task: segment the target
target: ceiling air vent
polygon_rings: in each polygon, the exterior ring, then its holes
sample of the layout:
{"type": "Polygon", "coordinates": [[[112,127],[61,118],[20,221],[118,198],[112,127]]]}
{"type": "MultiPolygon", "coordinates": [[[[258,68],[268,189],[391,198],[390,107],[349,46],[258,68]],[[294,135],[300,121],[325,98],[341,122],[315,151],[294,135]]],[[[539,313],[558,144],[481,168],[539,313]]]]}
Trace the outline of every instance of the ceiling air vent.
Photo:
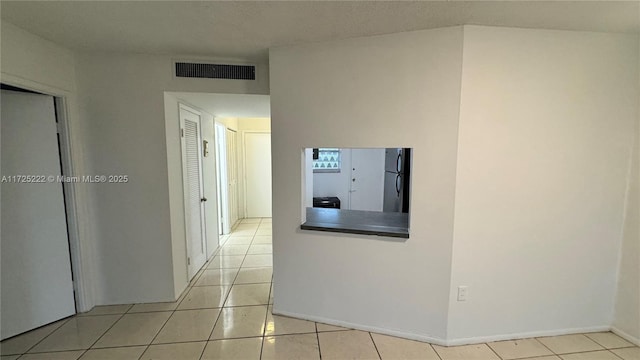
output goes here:
{"type": "Polygon", "coordinates": [[[224,79],[251,80],[255,80],[255,66],[249,65],[210,64],[206,63],[198,63],[176,62],[175,65],[175,71],[176,77],[189,78],[201,78],[224,79]]]}

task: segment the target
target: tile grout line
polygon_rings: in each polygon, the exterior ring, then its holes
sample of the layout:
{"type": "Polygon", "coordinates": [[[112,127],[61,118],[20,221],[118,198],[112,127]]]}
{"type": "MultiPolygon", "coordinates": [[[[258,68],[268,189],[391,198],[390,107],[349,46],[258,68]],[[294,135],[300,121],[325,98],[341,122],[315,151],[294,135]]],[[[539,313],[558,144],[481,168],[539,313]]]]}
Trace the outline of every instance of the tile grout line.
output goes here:
{"type": "MultiPolygon", "coordinates": [[[[273,283],[273,273],[272,276],[272,280],[270,285],[269,288],[267,299],[267,310],[265,314],[264,324],[263,326],[261,346],[260,351],[260,355],[259,359],[262,359],[263,352],[264,348],[264,344],[267,328],[267,321],[269,313],[269,304],[271,296],[271,291],[273,283]]],[[[255,235],[252,241],[252,246],[255,239],[255,235]]],[[[260,223],[261,224],[262,223],[262,219],[261,218],[260,223]]]]}
{"type": "MultiPolygon", "coordinates": [[[[122,348],[133,347],[140,347],[144,346],[145,348],[141,355],[139,357],[144,355],[152,345],[172,317],[176,312],[181,311],[198,310],[200,309],[183,309],[181,310],[177,309],[180,304],[184,302],[188,294],[197,285],[195,285],[203,275],[211,261],[210,259],[198,272],[197,278],[190,282],[185,290],[184,295],[178,299],[176,307],[172,310],[147,311],[135,312],[131,312],[133,308],[136,304],[130,304],[128,308],[123,313],[115,314],[104,314],[86,315],[91,317],[100,316],[119,315],[118,319],[98,337],[88,349],[77,349],[83,352],[78,356],[83,356],[90,350],[126,315],[133,314],[163,312],[170,313],[170,315],[157,332],[149,344],[138,344],[114,346],[110,346],[98,349],[122,348]]],[[[56,329],[32,346],[29,350],[57,331],[69,321],[71,317],[70,317],[56,329]]],[[[240,285],[235,283],[240,271],[243,267],[245,259],[248,254],[248,249],[244,256],[233,283],[232,285],[240,285]]],[[[223,305],[214,324],[214,328],[220,316],[220,314],[225,307],[224,306],[230,295],[230,291],[226,295],[223,305]]],[[[169,344],[190,343],[201,342],[201,340],[195,340],[193,341],[176,341],[162,344],[169,344]]],[[[267,283],[272,285],[273,281],[269,282],[257,283],[248,283],[246,284],[263,284],[267,283]]],[[[218,256],[220,248],[215,252],[212,257],[218,256]]],[[[271,286],[269,287],[268,299],[271,295],[271,286]]],[[[257,231],[252,240],[251,246],[257,235],[257,231]]],[[[317,333],[317,324],[314,324],[316,335],[317,333]]],[[[71,351],[69,350],[60,350],[58,352],[71,351]]],[[[261,266],[268,269],[271,266],[261,266]]],[[[267,308],[271,305],[268,300],[267,308]]],[[[263,306],[265,305],[257,304],[254,306],[263,306]]],[[[203,356],[204,350],[203,348],[203,353],[201,353],[201,357],[203,356]]],[[[263,335],[267,331],[263,330],[263,335]]],[[[259,337],[264,339],[264,335],[259,337]]],[[[289,334],[280,334],[284,336],[289,334]]],[[[242,305],[245,306],[253,306],[251,305],[242,305]]],[[[263,254],[267,256],[271,254],[263,254]]],[[[267,314],[264,316],[268,316],[268,312],[267,314]]],[[[312,334],[312,332],[307,334],[312,334]]],[[[18,356],[25,355],[23,354],[18,356]]]]}
{"type": "MultiPolygon", "coordinates": [[[[82,354],[80,354],[79,358],[83,356],[87,352],[92,349],[93,346],[125,315],[128,310],[124,312],[119,314],[104,314],[100,316],[110,316],[119,315],[119,318],[110,326],[86,349],[76,349],[56,350],[50,351],[52,350],[41,352],[35,352],[31,354],[55,353],[57,352],[78,351],[82,351],[82,354]]],[[[72,316],[67,319],[67,321],[55,330],[50,334],[46,336],[41,340],[33,346],[26,352],[19,355],[19,357],[28,354],[30,350],[31,350],[45,339],[51,335],[69,322],[72,316]]],[[[134,306],[131,304],[130,308],[134,306]]],[[[77,314],[73,316],[77,317],[77,314]]],[[[98,316],[97,314],[92,316],[98,316]]]]}
{"type": "MultiPolygon", "coordinates": [[[[245,258],[246,258],[246,254],[245,254],[239,268],[229,289],[229,292],[227,293],[220,309],[220,311],[212,329],[206,342],[199,359],[201,360],[208,345],[209,341],[213,341],[211,338],[218,322],[223,315],[225,308],[226,302],[230,295],[231,291],[240,272],[243,263],[245,258]]],[[[225,246],[229,239],[228,237],[224,244],[222,244],[218,250],[218,255],[221,251],[223,246],[225,246]]]]}
{"type": "MultiPolygon", "coordinates": [[[[185,295],[171,312],[171,313],[167,319],[163,324],[155,335],[147,345],[145,349],[139,358],[143,356],[149,349],[153,344],[155,340],[165,327],[166,325],[176,312],[179,311],[178,308],[185,300],[187,298],[188,294],[193,288],[200,278],[204,273],[209,264],[210,260],[207,260],[199,270],[193,280],[189,282],[186,291],[185,295]]],[[[218,253],[220,249],[217,249],[211,259],[218,253]]],[[[202,309],[181,309],[184,310],[204,310],[202,309]]]]}
{"type": "Polygon", "coordinates": [[[505,360],[488,344],[490,343],[484,343],[484,345],[488,347],[498,358],[498,359],[505,360]]]}
{"type": "MultiPolygon", "coordinates": [[[[209,341],[213,341],[211,338],[218,322],[223,314],[224,310],[229,307],[225,306],[228,299],[235,283],[246,258],[247,253],[253,241],[253,236],[252,240],[247,248],[247,252],[243,255],[236,255],[239,256],[243,256],[243,260],[241,261],[240,266],[237,271],[229,289],[229,291],[226,295],[219,313],[217,318],[206,342],[205,346],[202,351],[200,358],[201,359],[205,351],[209,341]]],[[[225,241],[219,248],[217,252],[218,256],[222,256],[218,254],[220,254],[222,250],[222,247],[226,245],[230,238],[230,235],[225,241]]],[[[225,340],[224,338],[219,340],[225,340]]]]}
{"type": "Polygon", "coordinates": [[[554,351],[541,341],[540,341],[538,337],[536,337],[532,338],[548,350],[554,355],[558,356],[559,358],[559,355],[554,352],[554,351]]]}
{"type": "Polygon", "coordinates": [[[372,332],[368,332],[369,335],[372,342],[377,353],[380,360],[382,360],[382,358],[380,354],[376,344],[371,333],[372,332]]]}
{"type": "Polygon", "coordinates": [[[614,348],[609,348],[599,342],[595,339],[590,337],[588,334],[594,334],[592,333],[583,333],[583,335],[584,335],[592,341],[612,353],[617,357],[622,359],[622,357],[618,355],[614,352],[611,350],[620,349],[631,347],[635,347],[634,346],[632,343],[631,346],[626,346],[614,348]]]}
{"type": "Polygon", "coordinates": [[[439,360],[442,360],[442,358],[435,348],[434,348],[433,344],[429,343],[427,343],[436,355],[437,356],[439,360]]]}
{"type": "Polygon", "coordinates": [[[120,317],[107,329],[103,332],[101,336],[100,336],[86,349],[84,351],[80,356],[79,358],[81,357],[96,345],[104,336],[108,332],[120,321],[133,306],[132,304],[124,313],[120,314],[120,317]]]}
{"type": "Polygon", "coordinates": [[[623,357],[619,355],[612,351],[612,349],[607,349],[605,350],[609,352],[618,358],[624,360],[624,358],[621,358],[623,357]]]}
{"type": "MultiPolygon", "coordinates": [[[[264,324],[263,326],[261,346],[260,351],[260,355],[259,359],[263,359],[262,358],[264,347],[265,338],[267,329],[267,321],[269,313],[269,306],[271,295],[271,291],[273,283],[273,274],[272,272],[271,285],[270,283],[267,299],[267,310],[265,314],[264,324]]],[[[262,223],[262,219],[261,217],[258,227],[259,228],[262,223]]],[[[252,242],[250,246],[252,246],[256,235],[254,235],[252,242]]],[[[257,228],[256,230],[256,234],[257,234],[257,228]]]]}
{"type": "MultiPolygon", "coordinates": [[[[139,358],[141,358],[149,349],[153,343],[153,342],[164,328],[168,322],[174,314],[176,310],[174,309],[169,316],[155,335],[148,344],[147,344],[145,349],[139,358]]],[[[183,298],[183,300],[181,302],[185,300],[183,298]]]]}
{"type": "Polygon", "coordinates": [[[321,351],[319,337],[318,327],[318,323],[317,322],[313,322],[315,323],[316,335],[316,337],[318,345],[318,347],[319,359],[322,360],[322,356],[321,351]]]}
{"type": "MultiPolygon", "coordinates": [[[[16,356],[20,357],[25,354],[26,354],[55,332],[59,330],[62,326],[66,325],[75,315],[71,315],[65,319],[61,319],[61,320],[65,320],[61,325],[52,331],[34,344],[25,351],[18,354],[9,354],[5,356],[13,356],[18,355],[16,356]]],[[[48,324],[40,327],[41,328],[46,326],[50,324],[48,324]]],[[[37,329],[29,330],[31,331],[39,329],[40,328],[35,328],[37,329]]],[[[15,337],[20,336],[24,334],[20,334],[15,337]]],[[[7,340],[9,339],[4,339],[7,340]]]]}

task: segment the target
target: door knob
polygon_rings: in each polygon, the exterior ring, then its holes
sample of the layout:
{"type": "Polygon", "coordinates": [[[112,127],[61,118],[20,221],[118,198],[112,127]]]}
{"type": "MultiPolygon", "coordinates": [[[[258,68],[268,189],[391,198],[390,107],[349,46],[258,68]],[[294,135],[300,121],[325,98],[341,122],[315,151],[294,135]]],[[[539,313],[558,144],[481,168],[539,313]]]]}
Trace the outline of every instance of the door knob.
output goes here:
{"type": "Polygon", "coordinates": [[[203,198],[205,197],[201,198],[201,202],[206,202],[207,200],[207,198],[203,198]]]}

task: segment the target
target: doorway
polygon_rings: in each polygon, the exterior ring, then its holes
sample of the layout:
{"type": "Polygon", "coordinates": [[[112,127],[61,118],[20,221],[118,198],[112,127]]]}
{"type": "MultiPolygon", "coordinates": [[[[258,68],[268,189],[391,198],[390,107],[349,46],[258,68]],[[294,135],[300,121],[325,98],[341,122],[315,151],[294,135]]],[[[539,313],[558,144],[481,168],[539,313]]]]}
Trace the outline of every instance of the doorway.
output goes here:
{"type": "Polygon", "coordinates": [[[247,216],[245,210],[243,140],[245,131],[257,131],[270,133],[270,104],[268,95],[215,94],[204,93],[165,92],[165,122],[166,126],[169,178],[171,226],[175,230],[172,234],[172,250],[175,297],[180,295],[189,282],[193,273],[201,262],[195,262],[193,256],[187,255],[195,244],[187,243],[187,227],[192,223],[186,221],[185,187],[188,182],[184,178],[180,116],[180,103],[200,114],[202,148],[201,159],[203,169],[202,186],[205,200],[203,225],[206,248],[206,258],[210,259],[218,253],[218,249],[228,238],[234,222],[238,223],[247,216]],[[235,193],[236,215],[229,214],[228,205],[235,193]]]}
{"type": "Polygon", "coordinates": [[[2,174],[1,197],[1,227],[2,231],[1,272],[1,311],[0,338],[5,339],[69,316],[76,313],[69,235],[73,230],[68,227],[67,218],[69,210],[65,202],[65,185],[63,165],[68,160],[61,155],[65,152],[60,143],[65,141],[65,134],[61,131],[62,121],[56,108],[62,101],[51,96],[20,90],[1,90],[1,170],[2,174]]]}

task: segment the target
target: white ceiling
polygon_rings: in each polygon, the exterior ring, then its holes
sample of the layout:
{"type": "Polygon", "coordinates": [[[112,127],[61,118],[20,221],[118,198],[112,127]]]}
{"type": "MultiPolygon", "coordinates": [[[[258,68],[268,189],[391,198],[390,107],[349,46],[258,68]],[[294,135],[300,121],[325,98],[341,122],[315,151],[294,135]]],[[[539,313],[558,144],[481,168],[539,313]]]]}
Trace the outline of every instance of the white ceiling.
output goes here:
{"type": "Polygon", "coordinates": [[[270,118],[270,97],[266,95],[223,94],[199,93],[177,92],[170,92],[170,94],[217,117],[225,118],[226,117],[253,118],[270,118]]]}
{"type": "Polygon", "coordinates": [[[258,61],[267,59],[269,47],[353,37],[466,24],[612,32],[640,32],[640,2],[588,1],[380,1],[351,1],[345,2],[323,1],[280,2],[268,1],[253,2],[173,1],[41,1],[0,1],[1,18],[42,37],[74,49],[93,51],[186,55],[197,55],[258,61]]]}

